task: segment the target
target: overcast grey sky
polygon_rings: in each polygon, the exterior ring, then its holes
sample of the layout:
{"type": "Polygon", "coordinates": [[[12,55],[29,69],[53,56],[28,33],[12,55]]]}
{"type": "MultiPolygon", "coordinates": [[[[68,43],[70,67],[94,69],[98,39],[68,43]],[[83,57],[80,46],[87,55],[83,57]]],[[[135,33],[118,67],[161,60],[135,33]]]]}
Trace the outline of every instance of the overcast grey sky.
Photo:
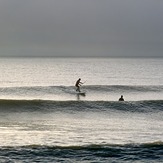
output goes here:
{"type": "Polygon", "coordinates": [[[163,0],[0,0],[0,56],[116,56],[149,56],[163,56],[163,0]]]}

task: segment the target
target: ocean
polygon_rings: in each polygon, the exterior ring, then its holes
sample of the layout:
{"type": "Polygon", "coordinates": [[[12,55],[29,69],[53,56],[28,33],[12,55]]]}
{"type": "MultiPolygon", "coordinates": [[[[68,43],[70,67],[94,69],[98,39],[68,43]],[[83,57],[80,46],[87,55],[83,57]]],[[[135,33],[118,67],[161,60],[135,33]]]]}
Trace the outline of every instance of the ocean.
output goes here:
{"type": "Polygon", "coordinates": [[[5,163],[39,163],[61,162],[70,163],[129,163],[159,163],[163,162],[163,63],[163,58],[0,58],[0,162],[5,163]],[[83,84],[80,91],[86,94],[79,94],[76,92],[75,83],[80,77],[83,84]],[[122,94],[125,101],[117,101],[122,94]]]}

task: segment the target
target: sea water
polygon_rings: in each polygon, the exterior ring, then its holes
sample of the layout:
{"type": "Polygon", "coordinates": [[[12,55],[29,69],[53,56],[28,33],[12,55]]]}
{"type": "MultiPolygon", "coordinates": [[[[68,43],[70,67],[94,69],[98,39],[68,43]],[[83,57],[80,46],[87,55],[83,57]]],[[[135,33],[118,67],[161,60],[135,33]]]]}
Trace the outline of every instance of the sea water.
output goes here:
{"type": "Polygon", "coordinates": [[[85,163],[92,162],[97,162],[101,163],[110,162],[162,162],[163,158],[163,75],[163,59],[145,58],[48,58],[0,58],[0,162],[81,162],[85,163]],[[86,93],[82,95],[76,93],[75,83],[79,77],[84,84],[81,87],[81,91],[86,93]],[[123,95],[126,101],[121,102],[117,100],[123,95]]]}

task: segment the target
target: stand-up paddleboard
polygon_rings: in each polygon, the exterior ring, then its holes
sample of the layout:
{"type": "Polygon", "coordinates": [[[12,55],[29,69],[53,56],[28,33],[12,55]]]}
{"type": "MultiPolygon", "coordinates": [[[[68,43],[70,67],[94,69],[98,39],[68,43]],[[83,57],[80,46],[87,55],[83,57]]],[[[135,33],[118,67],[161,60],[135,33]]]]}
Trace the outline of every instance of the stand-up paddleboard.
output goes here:
{"type": "Polygon", "coordinates": [[[85,96],[87,94],[84,92],[77,92],[77,95],[80,95],[85,96]]]}

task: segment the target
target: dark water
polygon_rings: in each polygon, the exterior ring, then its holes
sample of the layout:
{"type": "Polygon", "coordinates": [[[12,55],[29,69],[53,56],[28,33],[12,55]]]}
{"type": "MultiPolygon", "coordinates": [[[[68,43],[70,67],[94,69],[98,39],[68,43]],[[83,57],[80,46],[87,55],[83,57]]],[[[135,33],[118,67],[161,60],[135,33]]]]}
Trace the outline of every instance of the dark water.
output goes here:
{"type": "Polygon", "coordinates": [[[100,145],[78,146],[70,146],[66,147],[50,146],[42,146],[32,145],[28,146],[12,147],[1,147],[0,150],[0,162],[104,162],[102,163],[109,162],[159,162],[161,163],[163,159],[163,143],[161,142],[154,142],[156,143],[144,144],[138,144],[116,145],[100,145]]]}

